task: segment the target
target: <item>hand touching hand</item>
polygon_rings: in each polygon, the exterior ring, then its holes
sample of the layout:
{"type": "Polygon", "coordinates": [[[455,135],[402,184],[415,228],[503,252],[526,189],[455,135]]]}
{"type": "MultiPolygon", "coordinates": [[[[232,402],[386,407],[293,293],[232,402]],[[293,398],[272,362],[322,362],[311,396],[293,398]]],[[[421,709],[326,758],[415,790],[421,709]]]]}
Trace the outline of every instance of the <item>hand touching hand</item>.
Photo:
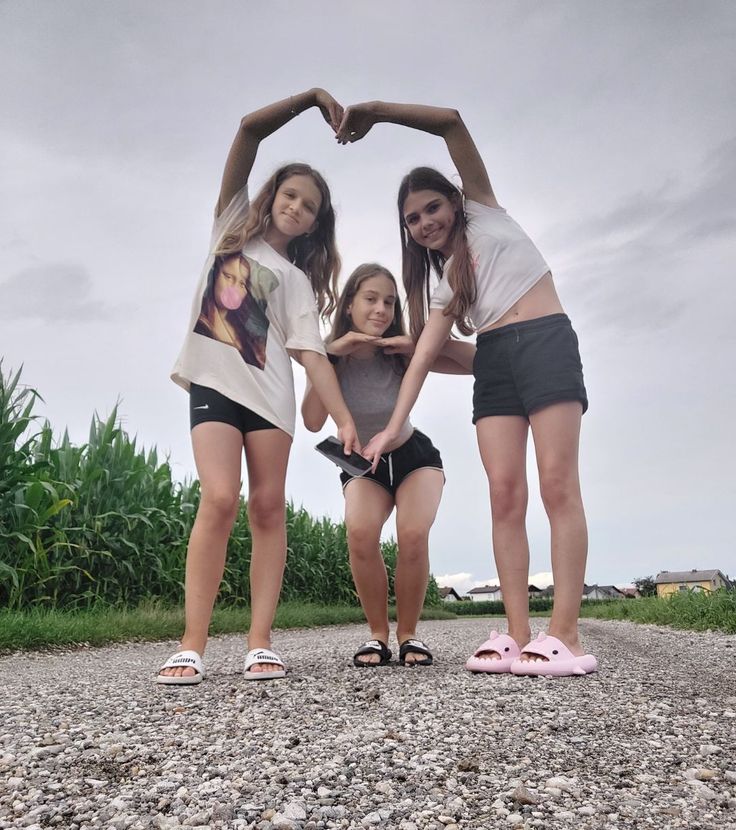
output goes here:
{"type": "Polygon", "coordinates": [[[371,110],[370,104],[364,103],[350,106],[345,110],[340,124],[336,132],[336,139],[341,144],[352,143],[359,140],[365,136],[376,122],[375,117],[371,110]]]}
{"type": "Polygon", "coordinates": [[[321,88],[317,88],[315,92],[315,103],[319,108],[325,120],[331,127],[336,133],[343,119],[344,111],[342,106],[325,90],[321,88]]]}
{"type": "Polygon", "coordinates": [[[369,343],[374,343],[380,340],[378,337],[354,331],[350,331],[343,336],[327,344],[327,349],[328,353],[336,356],[345,356],[350,354],[356,350],[359,346],[369,343]]]}
{"type": "Polygon", "coordinates": [[[374,344],[383,350],[385,354],[401,354],[409,356],[413,355],[415,350],[415,344],[412,338],[408,335],[399,335],[390,337],[377,339],[374,344]]]}

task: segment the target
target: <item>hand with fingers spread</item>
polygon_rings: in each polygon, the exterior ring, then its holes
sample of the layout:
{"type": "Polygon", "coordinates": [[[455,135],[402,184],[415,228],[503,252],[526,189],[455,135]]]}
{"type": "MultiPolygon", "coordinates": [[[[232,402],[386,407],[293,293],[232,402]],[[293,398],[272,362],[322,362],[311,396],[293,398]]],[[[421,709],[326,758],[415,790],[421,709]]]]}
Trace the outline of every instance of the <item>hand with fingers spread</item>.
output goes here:
{"type": "Polygon", "coordinates": [[[348,106],[345,110],[336,133],[336,139],[341,144],[353,143],[363,138],[377,121],[371,102],[348,106]]]}
{"type": "Polygon", "coordinates": [[[327,350],[329,354],[336,356],[343,357],[352,353],[358,348],[366,344],[373,343],[377,345],[381,339],[380,337],[356,331],[350,331],[341,337],[327,344],[327,350]]]}
{"type": "Polygon", "coordinates": [[[327,91],[321,88],[314,89],[315,103],[319,108],[325,121],[330,125],[334,132],[338,131],[340,125],[344,115],[344,108],[327,91]]]}
{"type": "Polygon", "coordinates": [[[410,335],[398,335],[395,336],[377,339],[374,344],[383,350],[384,354],[399,354],[409,356],[413,355],[415,350],[415,343],[410,335]]]}

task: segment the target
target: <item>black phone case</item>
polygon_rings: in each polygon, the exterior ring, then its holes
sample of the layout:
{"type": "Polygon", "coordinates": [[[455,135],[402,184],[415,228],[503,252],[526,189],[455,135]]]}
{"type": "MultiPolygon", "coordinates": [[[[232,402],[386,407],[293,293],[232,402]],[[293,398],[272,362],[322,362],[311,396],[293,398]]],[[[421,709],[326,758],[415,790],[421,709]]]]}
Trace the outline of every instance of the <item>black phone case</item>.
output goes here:
{"type": "Polygon", "coordinates": [[[348,456],[344,455],[343,445],[335,438],[331,436],[316,444],[315,449],[331,461],[350,475],[358,478],[368,472],[371,468],[371,463],[366,459],[357,453],[353,452],[348,456]]]}

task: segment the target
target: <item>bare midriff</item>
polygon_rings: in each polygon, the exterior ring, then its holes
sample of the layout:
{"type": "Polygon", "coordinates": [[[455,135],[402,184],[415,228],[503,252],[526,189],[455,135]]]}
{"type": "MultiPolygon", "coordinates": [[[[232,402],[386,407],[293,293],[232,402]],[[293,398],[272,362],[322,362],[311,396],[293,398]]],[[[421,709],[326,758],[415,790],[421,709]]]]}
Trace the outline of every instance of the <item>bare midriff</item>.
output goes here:
{"type": "Polygon", "coordinates": [[[478,331],[478,334],[496,329],[503,326],[549,315],[564,312],[555,288],[551,272],[547,272],[544,276],[515,303],[504,315],[492,324],[478,331]]]}

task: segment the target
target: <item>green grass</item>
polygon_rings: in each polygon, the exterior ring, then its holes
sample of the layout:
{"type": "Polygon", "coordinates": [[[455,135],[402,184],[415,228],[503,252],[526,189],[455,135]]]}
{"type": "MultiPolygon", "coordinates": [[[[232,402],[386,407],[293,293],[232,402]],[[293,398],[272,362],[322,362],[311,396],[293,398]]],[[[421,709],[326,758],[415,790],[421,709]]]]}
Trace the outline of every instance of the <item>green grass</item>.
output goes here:
{"type": "MultiPolygon", "coordinates": [[[[619,620],[671,626],[678,629],[700,631],[713,630],[736,634],[736,592],[722,589],[712,593],[700,592],[677,593],[668,598],[649,597],[645,598],[617,600],[587,600],[582,603],[580,617],[619,620]]],[[[453,604],[452,609],[458,616],[474,616],[490,618],[506,616],[502,601],[453,604]]],[[[530,617],[550,617],[552,600],[532,599],[530,603],[530,617]]]]}
{"type": "MultiPolygon", "coordinates": [[[[0,610],[0,653],[24,650],[81,646],[100,646],[108,644],[133,641],[154,641],[179,638],[183,629],[183,609],[146,604],[134,609],[101,608],[76,611],[44,610],[16,611],[0,610]]],[[[364,622],[362,610],[358,607],[343,605],[329,606],[285,601],[279,606],[274,623],[275,629],[302,628],[364,622]]],[[[251,617],[248,608],[222,607],[215,609],[210,629],[211,634],[245,633],[251,617]]],[[[422,619],[454,619],[454,615],[441,608],[426,607],[422,615],[422,619]]],[[[389,614],[395,619],[393,607],[389,614]]]]}
{"type": "Polygon", "coordinates": [[[712,593],[691,592],[674,594],[668,598],[652,597],[604,602],[589,605],[584,602],[581,609],[581,616],[602,619],[629,620],[633,622],[666,625],[679,629],[698,631],[715,630],[736,634],[736,591],[727,591],[722,589],[712,593]]]}

